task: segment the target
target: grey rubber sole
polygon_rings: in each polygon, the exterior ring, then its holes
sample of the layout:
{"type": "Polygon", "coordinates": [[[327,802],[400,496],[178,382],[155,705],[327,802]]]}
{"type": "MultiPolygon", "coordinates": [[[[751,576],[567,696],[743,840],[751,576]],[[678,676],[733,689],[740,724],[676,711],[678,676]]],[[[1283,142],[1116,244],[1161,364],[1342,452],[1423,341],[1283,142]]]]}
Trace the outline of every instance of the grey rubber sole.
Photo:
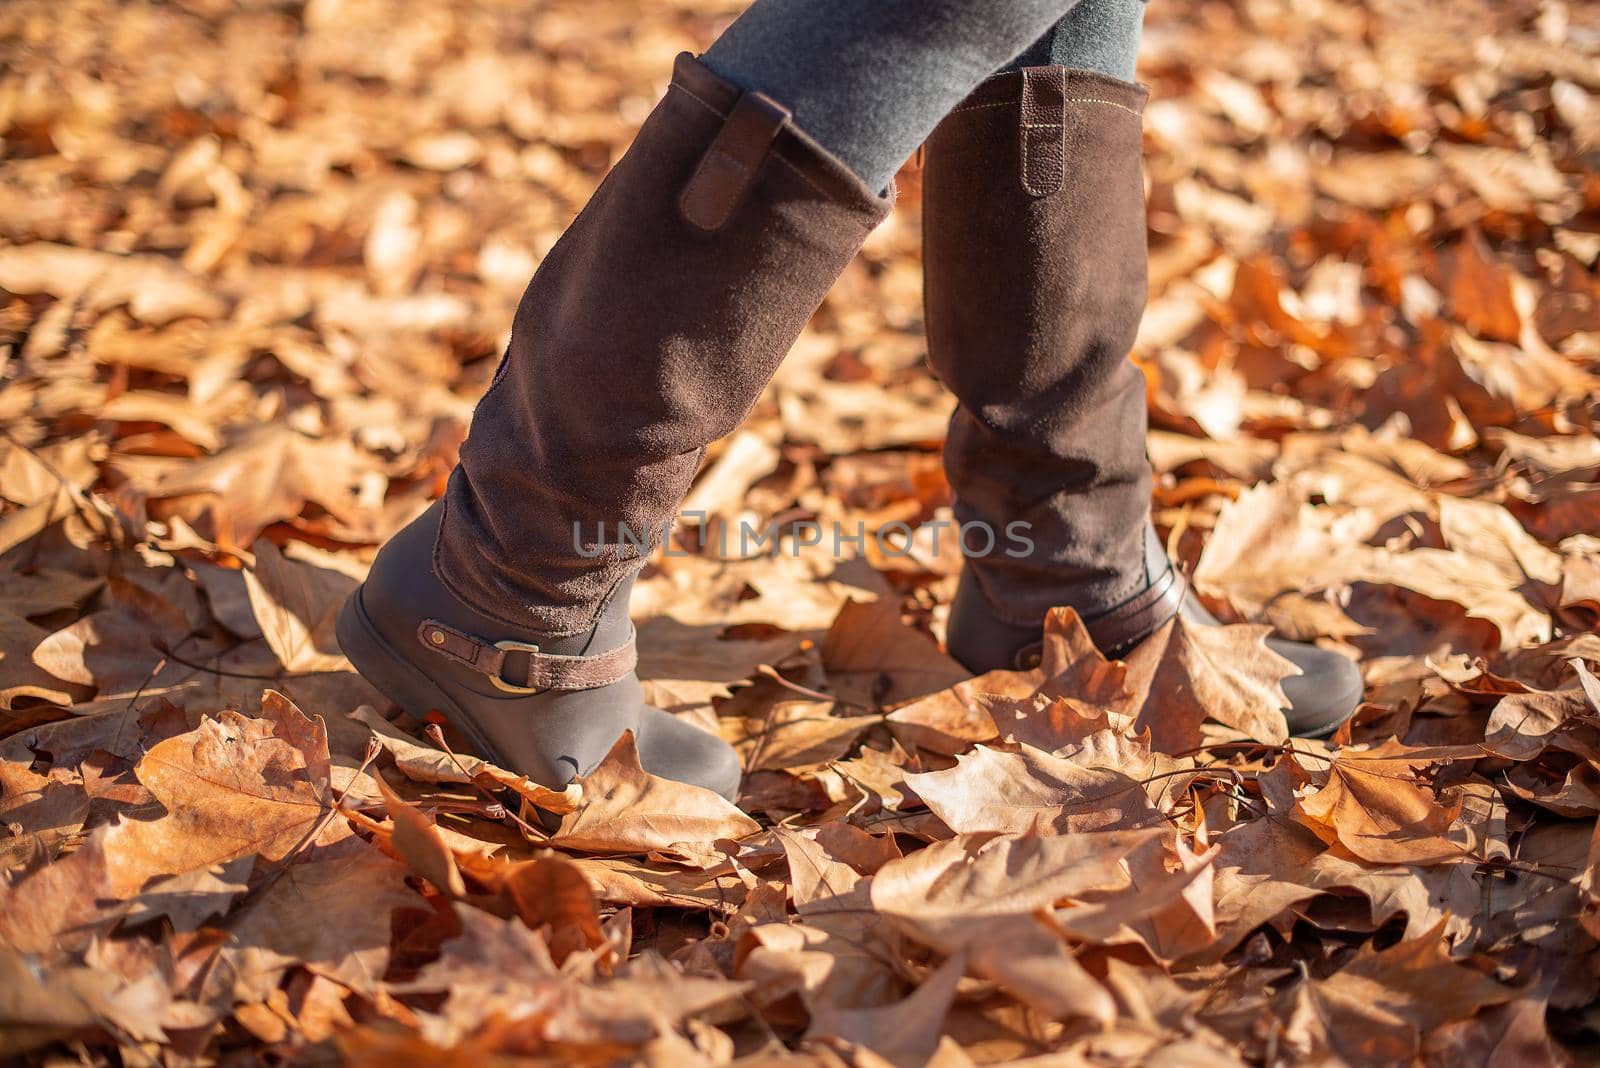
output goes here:
{"type": "Polygon", "coordinates": [[[336,636],[341,649],[360,675],[408,714],[422,720],[435,710],[468,737],[478,756],[498,765],[502,760],[474,727],[469,717],[423,672],[407,660],[384,639],[366,613],[358,587],[346,600],[337,617],[336,636]]]}

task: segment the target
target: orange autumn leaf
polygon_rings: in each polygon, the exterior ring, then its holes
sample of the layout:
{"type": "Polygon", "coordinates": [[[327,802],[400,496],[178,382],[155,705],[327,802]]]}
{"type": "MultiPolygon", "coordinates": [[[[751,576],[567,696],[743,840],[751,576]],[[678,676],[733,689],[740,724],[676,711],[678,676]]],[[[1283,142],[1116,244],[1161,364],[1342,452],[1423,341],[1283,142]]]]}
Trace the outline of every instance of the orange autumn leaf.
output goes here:
{"type": "Polygon", "coordinates": [[[1416,772],[1434,762],[1433,755],[1390,742],[1366,751],[1341,752],[1328,763],[1326,783],[1297,804],[1307,826],[1328,843],[1341,845],[1359,858],[1378,863],[1425,863],[1462,857],[1463,847],[1448,836],[1460,812],[1460,799],[1446,804],[1416,772]]]}

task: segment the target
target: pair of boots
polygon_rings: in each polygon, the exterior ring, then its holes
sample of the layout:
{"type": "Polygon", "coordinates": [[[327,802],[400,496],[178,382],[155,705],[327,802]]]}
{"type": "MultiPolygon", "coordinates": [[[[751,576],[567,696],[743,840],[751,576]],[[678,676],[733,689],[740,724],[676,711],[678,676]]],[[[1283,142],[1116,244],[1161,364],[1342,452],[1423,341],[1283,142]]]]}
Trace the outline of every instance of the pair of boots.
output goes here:
{"type": "MultiPolygon", "coordinates": [[[[709,443],[738,426],[825,293],[891,205],[804,133],[778,101],[730,85],[684,54],[668,91],[631,146],[539,269],[520,305],[507,355],[481,404],[445,497],[388,543],[338,619],[341,646],[360,672],[409,713],[443,712],[487,758],[555,788],[593,768],[623,731],[633,730],[647,771],[735,796],[741,773],[735,753],[720,740],[642,702],[627,598],[639,566],[668,527],[709,443]],[[644,540],[619,539],[619,523],[644,540]]],[[[1034,552],[970,559],[948,625],[950,652],[974,671],[1025,666],[1049,607],[1074,605],[1107,655],[1124,653],[1179,612],[1203,614],[1150,531],[1143,378],[1127,358],[1144,305],[1146,260],[1140,152],[1143,88],[1096,74],[1043,66],[993,77],[952,113],[929,141],[924,186],[927,329],[931,362],[960,400],[945,452],[962,523],[1025,524],[1034,552]]],[[[1286,681],[1292,730],[1324,734],[1350,715],[1361,683],[1349,661],[1303,644],[1275,643],[1304,673],[1286,681]]]]}

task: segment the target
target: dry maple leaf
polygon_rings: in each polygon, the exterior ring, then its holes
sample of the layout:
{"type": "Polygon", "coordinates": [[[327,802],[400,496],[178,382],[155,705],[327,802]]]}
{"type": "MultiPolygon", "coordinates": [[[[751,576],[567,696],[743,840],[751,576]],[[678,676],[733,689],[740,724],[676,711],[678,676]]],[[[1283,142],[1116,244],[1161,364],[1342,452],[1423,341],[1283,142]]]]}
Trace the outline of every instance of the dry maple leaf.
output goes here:
{"type": "Polygon", "coordinates": [[[1508,759],[1522,761],[1534,759],[1550,747],[1570,749],[1581,754],[1600,753],[1600,749],[1591,746],[1597,727],[1593,704],[1580,687],[1554,691],[1536,690],[1505,695],[1494,705],[1485,728],[1484,748],[1490,752],[1508,759]]]}
{"type": "MultiPolygon", "coordinates": [[[[105,693],[131,693],[162,681],[157,673],[167,652],[182,650],[189,660],[208,656],[209,644],[190,641],[197,628],[183,609],[163,594],[134,581],[114,576],[107,581],[107,606],[42,639],[33,650],[34,663],[57,678],[97,688],[105,693]]],[[[169,666],[174,675],[183,669],[177,665],[169,666]]]]}
{"type": "Polygon", "coordinates": [[[902,856],[892,836],[876,837],[849,824],[831,822],[799,832],[780,830],[778,834],[787,858],[790,875],[790,893],[797,912],[804,916],[826,912],[870,910],[871,905],[865,898],[868,878],[884,865],[902,856]]]}
{"type": "Polygon", "coordinates": [[[410,868],[429,882],[439,892],[452,898],[464,898],[468,891],[454,852],[435,824],[415,806],[398,797],[380,776],[376,781],[391,822],[386,832],[389,848],[408,864],[410,868]]]}
{"type": "MultiPolygon", "coordinates": [[[[839,913],[797,922],[788,919],[759,921],[751,916],[738,941],[735,977],[753,983],[758,1003],[773,1022],[803,1027],[812,1016],[830,1006],[884,1005],[901,996],[905,986],[888,961],[877,932],[883,924],[874,917],[839,913]]],[[[759,903],[759,898],[752,894],[744,904],[759,903]]]]}
{"type": "Polygon", "coordinates": [[[1476,858],[1468,857],[1422,865],[1373,865],[1329,850],[1326,843],[1293,817],[1296,787],[1304,779],[1287,759],[1259,779],[1268,813],[1230,828],[1216,839],[1214,908],[1219,938],[1201,955],[1211,960],[1228,951],[1257,927],[1280,916],[1294,906],[1325,891],[1352,891],[1366,897],[1372,924],[1381,924],[1403,914],[1408,935],[1414,937],[1442,922],[1453,939],[1466,935],[1481,897],[1476,858]]]}
{"type": "Polygon", "coordinates": [[[842,699],[865,709],[891,705],[948,688],[968,678],[970,673],[941,650],[929,637],[901,622],[897,601],[889,597],[867,602],[851,600],[842,607],[822,643],[822,660],[834,693],[842,699]]]}
{"type": "Polygon", "coordinates": [[[1203,626],[1191,624],[1181,614],[1134,649],[1123,661],[1109,661],[1096,649],[1076,611],[1060,608],[1047,615],[1039,694],[1075,701],[1073,718],[1093,717],[1097,708],[1116,716],[1119,723],[1150,732],[1153,748],[1171,753],[1195,747],[1201,739],[1200,724],[1209,717],[1264,742],[1283,742],[1288,736],[1281,709],[1287,704],[1280,681],[1299,670],[1264,644],[1270,628],[1262,626],[1203,626]]]}
{"type": "Polygon", "coordinates": [[[625,732],[595,771],[577,780],[583,789],[583,804],[564,817],[549,843],[567,850],[606,853],[641,853],[653,850],[670,850],[679,845],[707,847],[720,840],[745,838],[760,829],[757,824],[726,799],[704,788],[657,778],[641,769],[633,733],[625,732]]]}
{"type": "Polygon", "coordinates": [[[1466,382],[1482,388],[1476,398],[1470,385],[1460,391],[1468,414],[1483,422],[1512,422],[1517,412],[1536,410],[1563,400],[1575,400],[1594,394],[1600,379],[1576,366],[1543,343],[1534,332],[1525,329],[1515,345],[1482,340],[1459,328],[1451,332],[1450,349],[1466,382]]]}
{"type": "Polygon", "coordinates": [[[574,811],[582,798],[582,787],[574,781],[558,792],[471,755],[448,753],[419,743],[383,718],[369,705],[363,705],[350,712],[348,718],[366,726],[382,747],[394,758],[396,766],[411,780],[428,783],[476,783],[488,789],[509,789],[538,808],[559,815],[574,811]]]}
{"type": "Polygon", "coordinates": [[[1287,742],[1288,732],[1282,709],[1288,705],[1281,683],[1284,678],[1299,674],[1299,669],[1266,645],[1270,627],[1250,625],[1212,626],[1191,624],[1181,614],[1129,654],[1129,687],[1141,696],[1135,727],[1149,731],[1153,748],[1171,753],[1191,748],[1201,741],[1200,725],[1208,717],[1240,731],[1248,738],[1271,743],[1287,742]]]}
{"type": "Polygon", "coordinates": [[[1550,615],[1528,600],[1520,589],[1526,580],[1519,571],[1513,579],[1504,569],[1495,566],[1495,562],[1452,551],[1419,548],[1400,554],[1374,554],[1354,578],[1368,583],[1380,583],[1421,594],[1432,599],[1460,604],[1468,616],[1492,623],[1498,633],[1500,650],[1511,650],[1530,642],[1547,641],[1552,635],[1550,615]]]}
{"type": "MultiPolygon", "coordinates": [[[[1391,741],[1370,750],[1343,750],[1329,763],[1325,785],[1298,802],[1298,811],[1307,826],[1327,843],[1342,845],[1358,858],[1376,863],[1426,863],[1463,857],[1463,847],[1448,836],[1462,808],[1459,797],[1447,808],[1415,774],[1417,768],[1433,765],[1440,756],[1391,741]]],[[[1476,747],[1469,747],[1466,756],[1477,756],[1476,747]]]]}
{"type": "Polygon", "coordinates": [[[1422,1035],[1443,1024],[1469,1017],[1483,1007],[1510,1000],[1515,993],[1487,976],[1448,959],[1440,925],[1420,936],[1378,952],[1364,946],[1351,962],[1327,979],[1311,980],[1294,988],[1284,1040],[1301,1055],[1332,1053],[1353,1064],[1412,1064],[1422,1035]]]}
{"type": "Polygon", "coordinates": [[[898,1004],[872,1008],[841,1008],[827,1004],[814,1017],[806,1036],[808,1040],[838,1040],[870,1049],[888,1064],[901,1068],[922,1068],[941,1043],[941,1027],[953,1001],[966,964],[964,956],[957,954],[946,961],[918,984],[912,993],[898,1004]]]}
{"type": "Polygon", "coordinates": [[[1111,732],[1111,725],[1105,709],[1087,702],[1065,697],[1051,698],[1041,693],[1025,699],[990,697],[985,703],[1002,741],[1024,744],[1049,752],[1058,753],[1070,747],[1080,746],[1101,731],[1111,732]]]}
{"type": "Polygon", "coordinates": [[[1043,692],[1111,708],[1124,709],[1131,696],[1127,689],[1128,669],[1124,662],[1109,660],[1100,654],[1079,614],[1073,608],[1056,608],[1046,615],[1039,670],[1044,680],[1043,692]]]}
{"type": "Polygon", "coordinates": [[[0,710],[13,708],[19,699],[37,699],[62,704],[71,703],[71,693],[60,678],[46,671],[31,660],[33,652],[51,632],[8,610],[0,610],[0,668],[4,673],[4,682],[0,684],[0,710]]]}
{"type": "Polygon", "coordinates": [[[1450,549],[1469,557],[1482,566],[1492,569],[1508,588],[1517,588],[1529,583],[1553,586],[1561,581],[1562,562],[1560,554],[1544,546],[1520,525],[1513,514],[1503,506],[1489,502],[1439,496],[1438,503],[1440,532],[1450,549]]]}
{"type": "Polygon", "coordinates": [[[265,1000],[289,967],[309,967],[360,993],[373,994],[386,969],[390,952],[392,910],[426,907],[421,897],[405,885],[405,869],[358,839],[346,838],[333,845],[296,858],[290,868],[250,897],[226,924],[230,937],[216,967],[206,980],[212,989],[228,992],[235,1000],[265,1000]]]}
{"type": "Polygon", "coordinates": [[[876,715],[835,715],[837,705],[833,702],[807,698],[787,699],[772,700],[764,709],[754,709],[739,722],[739,731],[728,738],[740,750],[747,773],[765,770],[801,769],[827,764],[846,755],[860,736],[881,719],[876,715]]]}
{"type": "Polygon", "coordinates": [[[947,770],[906,776],[907,785],[953,830],[960,834],[981,832],[1064,834],[1088,831],[1147,827],[1161,822],[1162,815],[1153,802],[1144,782],[1119,768],[1094,762],[1094,754],[1059,758],[1024,745],[1016,752],[1005,752],[981,745],[958,759],[956,766],[947,770]]]}
{"type": "Polygon", "coordinates": [[[23,877],[0,881],[0,945],[20,953],[48,956],[69,948],[111,926],[117,916],[111,903],[118,894],[110,873],[107,852],[108,827],[97,829],[74,853],[23,877]]]}
{"type": "Polygon", "coordinates": [[[1470,1018],[1435,1027],[1422,1036],[1422,1056],[1433,1063],[1450,1064],[1485,1063],[1514,1063],[1527,1068],[1562,1068],[1571,1061],[1551,1037],[1547,1022],[1550,1006],[1547,999],[1524,994],[1513,1001],[1487,1007],[1470,1018]]]}
{"type": "MultiPolygon", "coordinates": [[[[1193,574],[1196,590],[1238,606],[1249,618],[1259,615],[1273,600],[1286,593],[1324,589],[1357,566],[1367,540],[1384,519],[1373,508],[1313,506],[1294,484],[1269,480],[1247,490],[1220,509],[1213,534],[1207,541],[1193,574]]],[[[1319,486],[1327,473],[1319,471],[1319,486]]]]}
{"type": "Polygon", "coordinates": [[[440,956],[408,983],[394,985],[395,991],[441,991],[450,993],[439,1016],[428,1020],[428,1037],[442,1046],[465,1036],[493,1015],[511,1018],[535,1008],[542,985],[558,974],[542,935],[516,920],[501,919],[459,904],[454,913],[462,932],[442,946],[440,956]]]}
{"type": "Polygon", "coordinates": [[[975,743],[993,741],[999,734],[990,710],[991,703],[1007,701],[1011,690],[1020,699],[1034,692],[1038,680],[1033,675],[1007,671],[995,671],[960,683],[897,708],[884,719],[896,738],[906,745],[948,755],[964,752],[975,743]]]}
{"type": "MultiPolygon", "coordinates": [[[[119,896],[140,889],[151,876],[175,874],[257,853],[269,861],[281,860],[321,826],[332,805],[326,735],[320,720],[308,720],[296,707],[269,692],[260,718],[247,718],[231,711],[203,720],[197,730],[157,743],[134,766],[140,781],[167,810],[164,816],[151,821],[126,821],[113,828],[107,843],[108,864],[119,896]]],[[[349,831],[329,824],[327,834],[336,837],[349,831]]]]}
{"type": "Polygon", "coordinates": [[[209,919],[227,913],[237,897],[247,889],[247,880],[254,862],[252,856],[242,856],[228,862],[156,880],[130,901],[121,922],[125,928],[165,918],[177,932],[192,932],[209,919]]]}
{"type": "Polygon", "coordinates": [[[254,543],[255,566],[243,572],[250,605],[263,637],[286,672],[303,673],[349,670],[349,664],[340,650],[333,630],[339,609],[356,584],[349,576],[284,557],[273,544],[263,539],[254,543]]]}
{"type": "Polygon", "coordinates": [[[554,964],[561,967],[574,952],[599,948],[606,941],[594,893],[579,867],[558,854],[547,854],[512,867],[504,876],[503,887],[523,922],[531,929],[543,932],[554,964]]]}
{"type": "Polygon", "coordinates": [[[184,711],[163,698],[157,697],[142,703],[126,698],[117,698],[110,709],[102,711],[86,708],[76,717],[43,724],[0,740],[0,760],[27,767],[37,762],[49,763],[64,770],[77,768],[99,751],[130,762],[161,741],[191,729],[193,723],[184,711]]]}
{"type": "Polygon", "coordinates": [[[1216,939],[1213,884],[1215,848],[1204,852],[1192,851],[1179,837],[1167,836],[1130,851],[1124,861],[1126,885],[1099,887],[1081,895],[1081,903],[1056,912],[1053,920],[1060,929],[1078,938],[1101,944],[1140,943],[1156,960],[1173,961],[1209,947],[1216,939]]]}
{"type": "Polygon", "coordinates": [[[131,983],[97,969],[73,965],[41,972],[35,960],[8,950],[0,950],[0,1054],[16,1055],[49,1042],[88,1033],[104,1027],[140,1042],[163,1042],[167,1038],[158,1023],[162,1009],[171,998],[171,990],[158,981],[131,983]]]}
{"type": "Polygon", "coordinates": [[[1125,884],[1123,857],[1163,833],[1154,829],[1142,831],[1092,832],[1053,837],[971,835],[940,843],[885,866],[872,880],[872,906],[886,915],[909,937],[946,953],[964,953],[971,971],[1002,985],[1034,1007],[1056,1018],[1085,1017],[1104,1023],[1114,1017],[1110,994],[1085,971],[1056,928],[1038,918],[1041,911],[1106,886],[1125,884]]]}
{"type": "Polygon", "coordinates": [[[558,971],[541,935],[516,920],[502,920],[457,904],[461,934],[443,945],[441,954],[411,982],[394,987],[401,991],[449,991],[439,1014],[420,1014],[423,1036],[443,1048],[474,1035],[480,1049],[493,1049],[504,1042],[507,1049],[546,1048],[563,1051],[581,1063],[584,1059],[609,1060],[671,1034],[689,1018],[745,994],[749,984],[686,976],[647,960],[633,962],[621,974],[601,984],[585,985],[578,976],[558,971]]]}
{"type": "MultiPolygon", "coordinates": [[[[1335,482],[1325,461],[1296,473],[1294,482],[1263,483],[1224,508],[1195,573],[1198,587],[1257,616],[1268,616],[1279,599],[1307,590],[1341,589],[1356,583],[1388,585],[1461,606],[1471,616],[1494,624],[1503,650],[1549,637],[1551,623],[1540,598],[1528,599],[1539,584],[1560,581],[1560,558],[1530,538],[1503,507],[1424,493],[1399,476],[1387,476],[1395,485],[1382,486],[1372,473],[1335,482]],[[1422,546],[1401,552],[1369,544],[1386,520],[1419,511],[1440,513],[1450,550],[1422,546]],[[1338,502],[1315,506],[1308,503],[1311,495],[1332,496],[1338,485],[1338,502]]],[[[1360,629],[1335,620],[1342,632],[1359,633],[1360,629]]]]}
{"type": "Polygon", "coordinates": [[[239,550],[251,544],[265,527],[275,522],[295,520],[309,501],[319,505],[341,522],[358,523],[363,483],[374,469],[372,463],[348,442],[316,440],[278,423],[257,428],[213,457],[171,472],[150,488],[152,498],[167,499],[200,495],[208,496],[218,546],[239,550]]]}
{"type": "Polygon", "coordinates": [[[649,908],[663,907],[696,910],[713,910],[738,907],[746,895],[746,888],[735,874],[719,874],[710,877],[703,871],[687,870],[679,865],[648,861],[626,856],[588,857],[571,857],[571,862],[583,873],[599,900],[615,905],[649,908]]]}
{"type": "Polygon", "coordinates": [[[64,845],[80,833],[91,812],[91,796],[83,785],[40,776],[25,768],[0,763],[0,823],[9,833],[7,839],[0,839],[0,874],[19,867],[29,871],[56,858],[64,845]]]}

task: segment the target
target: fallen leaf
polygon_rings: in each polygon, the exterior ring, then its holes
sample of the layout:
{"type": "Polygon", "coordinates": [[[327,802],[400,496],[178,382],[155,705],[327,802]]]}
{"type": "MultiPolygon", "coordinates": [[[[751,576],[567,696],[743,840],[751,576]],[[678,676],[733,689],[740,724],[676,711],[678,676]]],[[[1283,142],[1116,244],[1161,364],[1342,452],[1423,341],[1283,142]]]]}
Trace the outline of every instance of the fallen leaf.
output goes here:
{"type": "Polygon", "coordinates": [[[543,932],[553,961],[559,967],[573,952],[600,947],[605,940],[594,894],[580,869],[569,860],[553,853],[513,867],[505,876],[504,886],[521,919],[529,928],[543,932]]]}
{"type": "Polygon", "coordinates": [[[411,780],[428,783],[477,783],[491,789],[508,788],[540,809],[556,814],[564,814],[575,810],[582,796],[582,787],[572,782],[558,792],[474,756],[448,753],[419,743],[384,719],[369,705],[363,705],[349,713],[349,718],[368,727],[381,746],[393,756],[396,766],[411,780]]]}
{"type": "Polygon", "coordinates": [[[1285,1038],[1300,1054],[1331,1053],[1357,1064],[1410,1064],[1416,1056],[1422,1035],[1443,1024],[1467,1018],[1483,1007],[1511,1000],[1514,993],[1492,979],[1450,960],[1443,950],[1442,928],[1437,926],[1422,936],[1378,952],[1364,947],[1351,962],[1327,979],[1308,981],[1293,990],[1294,1005],[1285,1038]]]}
{"type": "Polygon", "coordinates": [[[356,583],[344,575],[285,558],[272,543],[259,539],[252,548],[256,566],[243,572],[251,607],[265,640],[286,671],[301,673],[349,670],[349,663],[340,651],[333,631],[338,611],[356,583]]]}
{"type": "Polygon", "coordinates": [[[121,923],[125,928],[165,918],[177,932],[192,932],[208,920],[228,912],[237,896],[247,889],[247,878],[253,865],[253,857],[241,856],[227,863],[207,868],[198,868],[185,873],[156,880],[133,900],[121,923]]]}
{"type": "Polygon", "coordinates": [[[1023,744],[1015,754],[979,745],[949,770],[906,776],[907,785],[958,835],[979,832],[1061,834],[1145,827],[1161,822],[1161,814],[1152,801],[1145,783],[1120,769],[1093,762],[1093,756],[1058,758],[1023,744]]]}
{"type": "Polygon", "coordinates": [[[1289,704],[1280,684],[1284,678],[1301,673],[1297,667],[1265,645],[1271,628],[1251,625],[1216,626],[1194,625],[1181,614],[1129,654],[1129,686],[1143,695],[1135,722],[1136,729],[1149,730],[1153,747],[1168,752],[1184,751],[1200,743],[1200,722],[1209,717],[1239,731],[1247,737],[1269,743],[1287,742],[1288,732],[1282,710],[1289,704]]]}
{"type": "Polygon", "coordinates": [[[947,688],[969,677],[969,673],[939,649],[929,637],[901,623],[896,605],[890,598],[869,602],[847,601],[822,642],[822,659],[835,695],[865,709],[891,705],[947,688]]]}
{"type": "Polygon", "coordinates": [[[1326,842],[1342,845],[1357,857],[1377,863],[1425,863],[1461,857],[1463,848],[1447,836],[1460,811],[1460,800],[1451,805],[1442,804],[1431,789],[1416,776],[1416,769],[1434,763],[1428,755],[1391,742],[1367,751],[1340,752],[1328,765],[1326,784],[1299,802],[1298,809],[1308,827],[1326,842]]]}
{"type": "Polygon", "coordinates": [[[899,1068],[925,1065],[939,1044],[940,1027],[953,1000],[965,966],[965,959],[958,954],[948,960],[921,982],[905,1000],[895,1005],[869,1009],[829,1009],[817,1014],[807,1035],[808,1040],[828,1038],[866,1047],[899,1068]]]}
{"type": "Polygon", "coordinates": [[[578,780],[583,792],[583,804],[563,818],[549,844],[568,850],[607,853],[641,853],[653,850],[670,850],[677,846],[710,846],[719,840],[743,838],[758,831],[758,825],[729,802],[707,789],[654,777],[640,769],[635,741],[630,731],[624,734],[596,770],[578,780]]]}
{"type": "MultiPolygon", "coordinates": [[[[251,719],[229,711],[203,720],[197,730],[162,741],[147,752],[134,768],[139,780],[166,809],[164,816],[151,821],[125,821],[112,829],[105,848],[113,885],[118,896],[138,891],[151,876],[177,874],[257,853],[268,861],[279,861],[317,832],[333,803],[328,787],[329,761],[322,722],[308,720],[287,700],[264,702],[261,718],[251,719]]],[[[326,833],[335,837],[349,832],[339,824],[329,824],[326,833]]]]}

